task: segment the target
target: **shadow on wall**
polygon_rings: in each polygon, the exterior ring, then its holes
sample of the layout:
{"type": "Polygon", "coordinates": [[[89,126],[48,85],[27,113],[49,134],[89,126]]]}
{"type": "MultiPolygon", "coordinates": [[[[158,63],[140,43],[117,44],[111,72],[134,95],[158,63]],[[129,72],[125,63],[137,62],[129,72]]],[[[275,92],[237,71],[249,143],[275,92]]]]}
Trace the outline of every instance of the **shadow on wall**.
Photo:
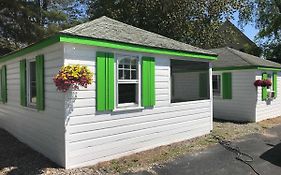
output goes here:
{"type": "Polygon", "coordinates": [[[36,152],[26,145],[22,143],[2,129],[0,129],[0,174],[13,175],[33,175],[42,174],[43,170],[46,168],[59,168],[56,164],[52,162],[41,154],[37,152],[36,152]]]}
{"type": "Polygon", "coordinates": [[[70,119],[69,116],[73,111],[74,109],[73,103],[74,104],[77,98],[77,92],[70,90],[66,92],[65,99],[66,97],[65,115],[67,118],[65,120],[65,126],[67,126],[70,119]]]}
{"type": "MultiPolygon", "coordinates": [[[[280,143],[276,145],[275,146],[274,144],[272,148],[261,155],[260,158],[269,162],[277,166],[281,167],[281,143],[280,143]]],[[[268,145],[271,146],[272,146],[272,145],[268,145]]]]}

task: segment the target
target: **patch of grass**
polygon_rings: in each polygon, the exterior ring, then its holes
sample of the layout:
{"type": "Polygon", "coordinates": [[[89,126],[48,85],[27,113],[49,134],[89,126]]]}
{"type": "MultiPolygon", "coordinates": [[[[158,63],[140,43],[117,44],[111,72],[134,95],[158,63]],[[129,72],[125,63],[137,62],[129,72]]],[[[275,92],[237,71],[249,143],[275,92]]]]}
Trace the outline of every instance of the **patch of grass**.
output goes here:
{"type": "Polygon", "coordinates": [[[90,167],[89,168],[99,171],[105,172],[107,174],[118,174],[130,171],[134,172],[143,170],[147,170],[154,165],[162,164],[166,162],[189,153],[195,152],[206,148],[217,143],[217,139],[214,136],[228,140],[232,140],[243,137],[243,136],[254,133],[263,133],[267,129],[277,125],[281,124],[281,117],[277,117],[279,118],[272,119],[257,123],[236,123],[221,121],[215,121],[213,130],[210,134],[192,139],[164,146],[158,147],[154,149],[135,154],[118,159],[98,164],[98,165],[90,167]]]}

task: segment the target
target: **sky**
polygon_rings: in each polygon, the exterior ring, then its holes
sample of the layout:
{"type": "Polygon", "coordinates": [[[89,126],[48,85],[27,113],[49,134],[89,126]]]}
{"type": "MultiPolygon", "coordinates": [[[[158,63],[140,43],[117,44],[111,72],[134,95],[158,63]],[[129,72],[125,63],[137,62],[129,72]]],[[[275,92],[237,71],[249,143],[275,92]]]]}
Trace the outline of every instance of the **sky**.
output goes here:
{"type": "Polygon", "coordinates": [[[243,27],[243,29],[240,28],[238,24],[238,14],[235,14],[234,17],[234,19],[230,21],[234,24],[234,25],[240,29],[245,35],[253,41],[254,41],[254,39],[258,32],[258,28],[257,30],[252,22],[252,24],[249,24],[243,27]]]}

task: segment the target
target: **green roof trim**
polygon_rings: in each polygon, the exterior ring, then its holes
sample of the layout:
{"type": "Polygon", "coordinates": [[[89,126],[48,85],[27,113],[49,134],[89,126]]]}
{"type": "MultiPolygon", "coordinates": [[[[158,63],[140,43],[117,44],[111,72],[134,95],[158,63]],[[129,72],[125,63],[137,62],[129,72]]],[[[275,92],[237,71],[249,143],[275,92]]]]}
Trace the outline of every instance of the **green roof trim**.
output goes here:
{"type": "Polygon", "coordinates": [[[265,67],[259,67],[256,69],[261,70],[267,71],[265,70],[272,71],[281,71],[281,68],[277,68],[265,67]]]}
{"type": "Polygon", "coordinates": [[[65,35],[61,35],[60,40],[62,42],[78,44],[82,44],[87,45],[101,47],[116,49],[126,50],[127,51],[142,52],[156,54],[168,55],[173,56],[177,56],[188,57],[205,59],[210,60],[216,60],[218,56],[205,54],[187,52],[174,50],[165,49],[159,48],[155,48],[146,46],[142,46],[133,44],[125,43],[118,42],[105,40],[95,39],[77,36],[71,35],[67,35],[63,34],[65,35]]]}
{"type": "Polygon", "coordinates": [[[218,71],[229,70],[235,70],[250,69],[257,69],[257,66],[241,66],[237,67],[221,67],[213,68],[214,71],[218,71]]]}
{"type": "Polygon", "coordinates": [[[196,53],[181,51],[150,47],[118,42],[104,40],[100,40],[96,39],[77,36],[62,34],[56,34],[56,35],[49,37],[20,50],[15,51],[0,57],[0,62],[4,62],[11,59],[27,54],[46,47],[56,43],[59,42],[87,45],[101,47],[116,49],[127,50],[125,51],[142,52],[156,54],[160,54],[174,56],[188,57],[195,58],[211,60],[216,60],[218,56],[205,54],[196,53]]]}
{"type": "Polygon", "coordinates": [[[232,70],[239,70],[254,69],[268,71],[281,71],[281,68],[266,67],[256,66],[241,66],[239,67],[229,67],[213,68],[213,71],[222,71],[227,70],[225,71],[232,70]]]}

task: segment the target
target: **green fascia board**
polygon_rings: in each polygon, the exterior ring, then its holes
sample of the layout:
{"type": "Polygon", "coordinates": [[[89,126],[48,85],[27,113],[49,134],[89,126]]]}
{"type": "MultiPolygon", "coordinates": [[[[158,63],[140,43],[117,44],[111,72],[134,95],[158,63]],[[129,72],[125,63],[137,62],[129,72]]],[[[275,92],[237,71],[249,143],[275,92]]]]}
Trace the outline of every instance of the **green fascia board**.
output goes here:
{"type": "Polygon", "coordinates": [[[277,68],[265,67],[259,67],[256,69],[260,70],[269,71],[281,71],[281,68],[277,68]]]}
{"type": "Polygon", "coordinates": [[[242,70],[253,69],[260,70],[275,71],[281,71],[281,67],[280,69],[278,68],[267,67],[253,66],[240,66],[238,67],[225,67],[217,68],[213,68],[213,71],[222,71],[227,70],[225,71],[234,70],[242,70]]]}
{"type": "Polygon", "coordinates": [[[216,60],[218,56],[214,55],[202,54],[198,53],[188,52],[158,48],[143,46],[133,44],[117,42],[105,40],[96,39],[78,36],[69,35],[63,34],[56,34],[56,35],[49,37],[20,50],[15,51],[1,57],[0,58],[0,62],[4,62],[11,59],[21,56],[43,48],[49,46],[58,42],[70,43],[75,44],[80,44],[93,46],[124,50],[128,51],[139,52],[143,52],[147,53],[158,54],[174,56],[187,57],[203,59],[210,60],[216,60]]]}
{"type": "Polygon", "coordinates": [[[217,71],[232,70],[236,70],[251,69],[257,69],[257,66],[240,66],[236,67],[223,67],[213,68],[213,71],[217,71]]]}
{"type": "Polygon", "coordinates": [[[144,46],[136,45],[134,44],[124,43],[112,41],[97,39],[83,37],[79,36],[67,35],[63,34],[65,35],[61,35],[60,40],[62,42],[68,43],[81,44],[93,46],[109,48],[116,49],[124,50],[128,51],[141,52],[156,54],[166,55],[175,56],[188,57],[204,59],[211,60],[216,60],[217,56],[216,55],[212,55],[196,53],[188,52],[173,50],[157,48],[144,46]]]}

